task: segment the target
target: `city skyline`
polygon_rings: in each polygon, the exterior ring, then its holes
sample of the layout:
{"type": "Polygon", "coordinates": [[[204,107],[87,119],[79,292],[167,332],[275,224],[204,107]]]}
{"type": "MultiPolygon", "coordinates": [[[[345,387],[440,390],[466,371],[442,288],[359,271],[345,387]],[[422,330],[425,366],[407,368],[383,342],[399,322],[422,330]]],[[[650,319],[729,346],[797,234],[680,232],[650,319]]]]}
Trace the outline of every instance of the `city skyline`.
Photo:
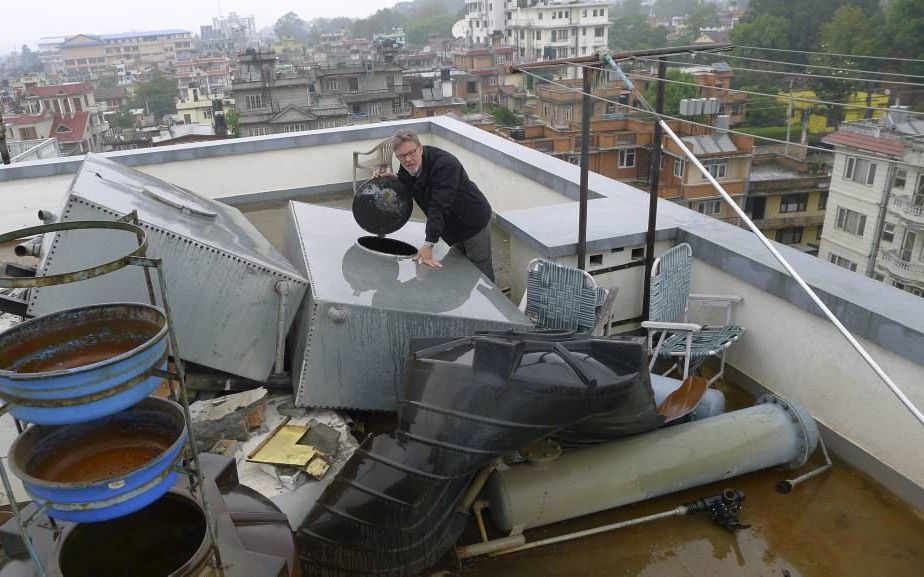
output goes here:
{"type": "Polygon", "coordinates": [[[66,11],[44,11],[38,19],[32,6],[15,3],[4,7],[4,20],[10,25],[5,28],[3,41],[0,45],[0,54],[19,51],[24,43],[34,50],[41,38],[82,34],[114,34],[122,32],[179,29],[198,34],[201,26],[211,24],[213,18],[234,12],[242,16],[254,16],[258,29],[273,26],[278,18],[288,12],[294,12],[307,21],[317,17],[331,18],[343,16],[354,18],[367,17],[379,9],[393,6],[395,2],[376,0],[345,0],[336,4],[314,3],[295,3],[283,0],[267,0],[257,3],[240,0],[223,0],[211,2],[185,2],[181,0],[159,0],[156,13],[139,18],[137,12],[127,10],[123,0],[99,0],[83,11],[71,4],[66,11]]]}

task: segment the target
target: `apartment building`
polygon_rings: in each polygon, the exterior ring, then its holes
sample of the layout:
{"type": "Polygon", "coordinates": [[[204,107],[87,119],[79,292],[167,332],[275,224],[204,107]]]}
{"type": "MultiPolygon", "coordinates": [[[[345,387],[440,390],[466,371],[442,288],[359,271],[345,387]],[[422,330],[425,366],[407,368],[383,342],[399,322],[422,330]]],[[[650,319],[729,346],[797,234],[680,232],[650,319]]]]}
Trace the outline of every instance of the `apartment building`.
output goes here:
{"type": "Polygon", "coordinates": [[[893,107],[885,118],[842,123],[837,131],[823,140],[836,148],[827,210],[819,253],[820,258],[919,296],[924,296],[924,135],[924,119],[893,107]]]}
{"type": "Polygon", "coordinates": [[[70,83],[61,85],[37,86],[28,89],[22,102],[27,114],[17,120],[17,128],[21,140],[28,140],[38,138],[55,138],[59,143],[62,155],[101,150],[102,134],[110,128],[102,116],[107,108],[106,104],[96,100],[92,87],[86,83],[70,83]]]}
{"type": "Polygon", "coordinates": [[[464,17],[461,30],[470,46],[490,45],[496,34],[506,44],[515,47],[514,57],[519,61],[530,61],[572,57],[591,54],[596,47],[608,45],[609,4],[608,0],[466,0],[464,17]]]}
{"type": "Polygon", "coordinates": [[[193,52],[193,39],[190,32],[182,30],[160,30],[162,31],[134,32],[106,35],[79,34],[69,37],[58,46],[58,57],[62,64],[62,71],[70,79],[94,79],[112,72],[117,65],[128,66],[150,65],[160,68],[171,68],[177,59],[189,59],[193,52]]]}
{"type": "Polygon", "coordinates": [[[223,55],[214,57],[203,57],[176,61],[174,65],[174,75],[177,81],[178,88],[181,92],[194,84],[202,94],[223,94],[230,90],[232,61],[223,55]]]}
{"type": "Polygon", "coordinates": [[[453,52],[452,56],[453,68],[465,73],[464,85],[455,94],[464,98],[470,103],[495,105],[499,103],[499,88],[505,84],[506,71],[513,62],[514,47],[496,45],[480,48],[464,49],[453,52]]]}
{"type": "Polygon", "coordinates": [[[773,153],[754,156],[749,174],[745,210],[763,234],[769,238],[811,254],[816,254],[820,244],[828,199],[831,178],[825,166],[816,166],[809,162],[780,154],[773,153]]]}
{"type": "MultiPolygon", "coordinates": [[[[536,85],[534,90],[535,98],[527,104],[524,112],[534,119],[554,127],[565,128],[580,124],[583,111],[582,79],[571,79],[550,83],[543,83],[536,85]]],[[[591,120],[602,120],[620,114],[620,103],[626,103],[631,94],[619,80],[609,80],[602,86],[593,89],[594,96],[608,100],[609,102],[594,98],[592,103],[591,120]]],[[[624,114],[628,109],[621,109],[624,114]]]]}

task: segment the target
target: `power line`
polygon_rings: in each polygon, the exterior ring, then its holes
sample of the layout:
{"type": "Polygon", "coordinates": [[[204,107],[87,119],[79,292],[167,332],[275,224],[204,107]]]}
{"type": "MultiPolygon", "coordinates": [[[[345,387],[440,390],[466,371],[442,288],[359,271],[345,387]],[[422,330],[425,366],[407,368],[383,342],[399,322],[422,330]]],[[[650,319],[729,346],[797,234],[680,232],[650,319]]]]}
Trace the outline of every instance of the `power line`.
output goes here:
{"type": "MultiPolygon", "coordinates": [[[[731,93],[736,92],[754,95],[769,97],[776,99],[783,98],[799,102],[805,102],[815,104],[823,104],[842,107],[885,112],[886,113],[891,111],[890,109],[878,107],[868,107],[864,105],[858,104],[843,103],[795,96],[790,96],[783,94],[772,94],[748,90],[719,88],[706,86],[699,84],[664,78],[662,79],[652,76],[640,74],[636,71],[632,71],[638,79],[660,81],[702,88],[712,88],[718,92],[731,93]]],[[[904,110],[903,112],[910,115],[924,115],[924,112],[920,112],[909,110],[904,110]]],[[[607,69],[584,65],[584,67],[600,70],[605,70],[607,69]]]]}
{"type": "Polygon", "coordinates": [[[805,54],[831,56],[851,58],[858,58],[880,60],[905,62],[924,63],[924,60],[918,59],[899,58],[893,57],[869,56],[850,54],[806,51],[799,50],[771,48],[748,46],[736,45],[735,49],[742,49],[777,52],[805,54]]]}
{"type": "MultiPolygon", "coordinates": [[[[757,69],[741,67],[728,67],[732,70],[755,72],[777,75],[807,77],[813,78],[830,79],[845,81],[855,81],[868,83],[898,85],[905,86],[924,87],[924,83],[917,83],[897,81],[881,80],[877,80],[861,78],[826,75],[798,72],[777,71],[766,69],[757,69]]],[[[687,66],[696,66],[687,62],[664,60],[665,63],[687,66]]],[[[649,58],[641,57],[636,60],[652,62],[658,62],[662,60],[656,58],[649,58]]]]}
{"type": "MultiPolygon", "coordinates": [[[[777,139],[769,137],[756,135],[732,129],[718,129],[714,126],[664,114],[658,114],[653,111],[629,105],[603,97],[592,94],[588,95],[594,99],[653,116],[658,118],[680,122],[709,129],[713,131],[719,130],[724,133],[736,134],[750,137],[756,140],[762,140],[779,144],[799,147],[826,154],[834,155],[836,151],[820,147],[777,139]]],[[[518,71],[548,83],[556,85],[570,91],[584,94],[583,90],[550,80],[520,68],[518,71]]],[[[849,156],[880,162],[884,160],[882,156],[851,152],[849,156]]],[[[917,167],[915,164],[895,159],[889,159],[893,163],[905,166],[917,167]]],[[[636,96],[640,95],[637,90],[636,96]]],[[[589,68],[595,67],[585,66],[589,68]]]]}
{"type": "Polygon", "coordinates": [[[699,54],[714,56],[718,58],[751,61],[777,65],[782,65],[796,67],[835,70],[841,70],[865,74],[874,74],[882,76],[894,76],[906,78],[920,78],[924,79],[924,75],[905,74],[901,73],[873,71],[846,67],[839,67],[784,61],[780,61],[748,57],[734,55],[726,53],[704,51],[699,54]]]}

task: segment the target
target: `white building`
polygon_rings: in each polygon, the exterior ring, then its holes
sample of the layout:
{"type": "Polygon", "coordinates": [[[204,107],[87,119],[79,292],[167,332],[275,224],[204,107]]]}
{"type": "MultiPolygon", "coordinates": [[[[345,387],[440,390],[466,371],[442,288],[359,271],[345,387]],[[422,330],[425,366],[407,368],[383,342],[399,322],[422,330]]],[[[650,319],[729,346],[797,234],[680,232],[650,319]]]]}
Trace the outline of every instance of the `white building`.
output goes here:
{"type": "Polygon", "coordinates": [[[518,61],[544,60],[589,55],[596,47],[608,45],[609,1],[603,0],[466,0],[466,14],[464,20],[464,32],[472,46],[490,44],[493,34],[499,34],[504,44],[516,47],[515,56],[518,61]]]}
{"type": "Polygon", "coordinates": [[[924,296],[924,118],[910,117],[904,110],[892,110],[885,120],[868,120],[842,124],[837,132],[827,137],[825,141],[835,146],[836,152],[824,227],[819,252],[819,257],[850,270],[861,273],[918,296],[924,296]]]}

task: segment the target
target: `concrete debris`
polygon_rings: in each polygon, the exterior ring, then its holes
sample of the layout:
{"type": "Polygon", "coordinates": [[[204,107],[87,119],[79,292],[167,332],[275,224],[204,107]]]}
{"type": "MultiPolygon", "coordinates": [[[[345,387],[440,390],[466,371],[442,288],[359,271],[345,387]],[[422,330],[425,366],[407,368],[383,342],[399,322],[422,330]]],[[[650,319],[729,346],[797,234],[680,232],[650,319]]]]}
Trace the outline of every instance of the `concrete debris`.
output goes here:
{"type": "Polygon", "coordinates": [[[309,423],[309,429],[305,437],[298,443],[309,445],[321,452],[331,457],[335,455],[339,446],[340,432],[329,426],[312,419],[309,423]]]}

